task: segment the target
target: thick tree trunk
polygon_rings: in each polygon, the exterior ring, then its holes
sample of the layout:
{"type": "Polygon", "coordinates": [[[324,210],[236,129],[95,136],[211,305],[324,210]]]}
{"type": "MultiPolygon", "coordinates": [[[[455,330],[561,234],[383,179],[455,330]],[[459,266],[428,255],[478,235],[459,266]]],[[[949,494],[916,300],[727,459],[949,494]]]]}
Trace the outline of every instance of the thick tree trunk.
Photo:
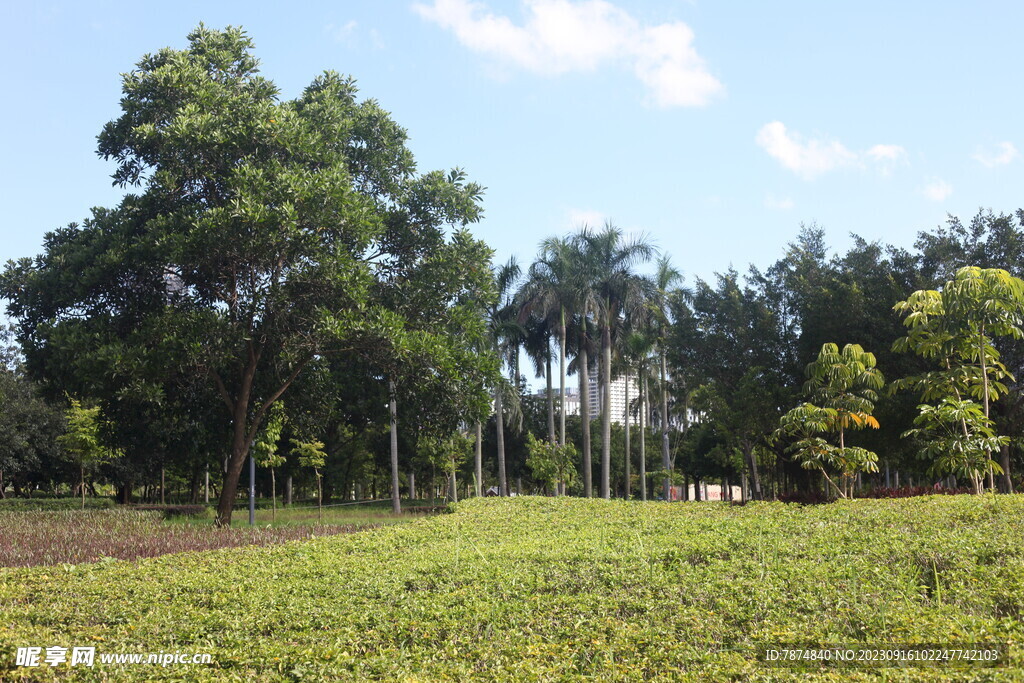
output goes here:
{"type": "Polygon", "coordinates": [[[593,494],[591,449],[590,416],[589,383],[588,360],[585,342],[581,334],[581,347],[579,353],[579,359],[577,371],[580,378],[580,404],[583,457],[582,461],[584,485],[584,497],[591,498],[593,494]]]}
{"type": "Polygon", "coordinates": [[[234,505],[236,501],[239,479],[249,451],[249,445],[247,441],[246,426],[247,411],[243,407],[249,401],[247,396],[244,402],[239,399],[234,416],[231,453],[227,465],[227,469],[218,505],[217,526],[230,526],[234,505]]]}
{"type": "Polygon", "coordinates": [[[390,437],[391,481],[391,490],[393,514],[401,514],[398,447],[396,388],[393,380],[389,380],[389,389],[390,437]]]}
{"type": "Polygon", "coordinates": [[[495,391],[496,428],[499,492],[499,496],[508,496],[509,491],[506,474],[503,414],[502,393],[500,385],[495,391]]]}
{"type": "Polygon", "coordinates": [[[600,367],[601,376],[599,385],[601,389],[599,395],[602,403],[601,410],[602,443],[601,454],[601,471],[600,494],[603,499],[610,499],[610,458],[611,424],[610,386],[611,378],[611,339],[610,320],[605,319],[601,332],[602,352],[600,367]]]}
{"type": "Polygon", "coordinates": [[[475,495],[480,498],[483,493],[482,484],[483,471],[482,460],[482,424],[478,421],[476,425],[476,437],[474,458],[475,462],[475,495]]]}
{"type": "Polygon", "coordinates": [[[1009,445],[1003,445],[1000,450],[1000,462],[1003,472],[1000,479],[1000,492],[1009,494],[1014,492],[1010,472],[1010,452],[1009,445]]]}

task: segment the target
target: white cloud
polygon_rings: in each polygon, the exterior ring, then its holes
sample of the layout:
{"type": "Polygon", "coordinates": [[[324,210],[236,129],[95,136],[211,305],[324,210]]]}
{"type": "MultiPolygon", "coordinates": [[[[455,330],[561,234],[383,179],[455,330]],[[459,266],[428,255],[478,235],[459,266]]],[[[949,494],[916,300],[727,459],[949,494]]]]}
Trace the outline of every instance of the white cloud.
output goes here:
{"type": "Polygon", "coordinates": [[[906,152],[903,147],[896,145],[877,144],[867,150],[866,155],[871,158],[878,161],[885,161],[896,162],[901,160],[906,157],[906,152]]]}
{"type": "Polygon", "coordinates": [[[694,34],[685,23],[675,22],[649,26],[642,25],[629,13],[604,0],[524,0],[527,18],[520,26],[506,16],[491,13],[486,5],[468,0],[433,0],[432,4],[414,4],[414,10],[426,19],[452,31],[460,43],[472,50],[535,73],[550,76],[573,72],[592,71],[607,64],[627,65],[648,89],[652,103],[659,107],[702,106],[724,90],[722,84],[707,71],[705,64],[692,45],[694,34]]]}
{"type": "Polygon", "coordinates": [[[943,201],[952,194],[953,190],[952,186],[947,182],[938,178],[933,178],[923,190],[924,196],[933,201],[939,202],[943,201]]]}
{"type": "Polygon", "coordinates": [[[570,227],[574,228],[581,228],[585,226],[592,228],[602,228],[608,219],[606,215],[600,211],[579,209],[570,209],[567,213],[567,222],[570,227]]]}
{"type": "Polygon", "coordinates": [[[891,175],[895,166],[908,163],[906,150],[902,147],[898,145],[884,144],[876,144],[867,150],[864,155],[869,160],[875,163],[878,171],[883,177],[887,177],[891,175]]]}
{"type": "Polygon", "coordinates": [[[786,168],[806,179],[811,179],[825,172],[841,167],[856,164],[858,159],[856,155],[836,140],[812,139],[806,141],[797,133],[791,134],[779,120],[763,125],[756,137],[757,144],[786,168]]]}
{"type": "Polygon", "coordinates": [[[874,165],[883,176],[889,176],[895,164],[906,162],[906,150],[899,145],[877,144],[862,152],[854,152],[838,141],[819,137],[806,139],[798,133],[789,131],[781,121],[772,121],[760,129],[755,139],[757,144],[785,167],[805,179],[810,180],[826,172],[843,167],[863,167],[867,161],[874,165]]]}
{"type": "Polygon", "coordinates": [[[766,208],[778,210],[788,210],[794,208],[794,203],[792,199],[788,197],[780,198],[769,192],[765,197],[764,204],[766,208]]]}
{"type": "Polygon", "coordinates": [[[355,32],[358,24],[355,20],[351,20],[341,25],[330,23],[325,26],[325,31],[337,42],[352,45],[355,37],[355,32]]]}
{"type": "Polygon", "coordinates": [[[996,144],[994,151],[986,151],[980,149],[971,157],[983,165],[990,168],[1003,165],[1009,164],[1019,156],[1019,152],[1009,140],[996,144]]]}

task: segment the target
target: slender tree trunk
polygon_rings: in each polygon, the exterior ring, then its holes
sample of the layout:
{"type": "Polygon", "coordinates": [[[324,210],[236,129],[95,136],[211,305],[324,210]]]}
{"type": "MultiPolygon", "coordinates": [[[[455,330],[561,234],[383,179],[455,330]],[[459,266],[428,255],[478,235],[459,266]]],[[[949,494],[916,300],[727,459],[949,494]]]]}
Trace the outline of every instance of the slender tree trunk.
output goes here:
{"type": "Polygon", "coordinates": [[[397,515],[401,513],[398,446],[396,387],[393,380],[389,380],[389,400],[390,434],[391,480],[391,490],[393,513],[397,515]]]}
{"type": "Polygon", "coordinates": [[[602,442],[601,455],[601,471],[600,494],[602,498],[610,499],[610,464],[611,418],[610,388],[611,376],[611,342],[610,317],[606,317],[601,331],[602,353],[600,368],[601,376],[599,386],[603,389],[599,396],[602,402],[601,409],[602,442]]]}
{"type": "Polygon", "coordinates": [[[481,498],[483,493],[482,484],[483,471],[482,460],[482,424],[478,421],[476,425],[476,437],[474,458],[475,462],[475,495],[481,498]]]}
{"type": "Polygon", "coordinates": [[[639,465],[640,491],[641,501],[647,501],[647,483],[646,479],[647,475],[646,464],[646,429],[645,420],[647,409],[647,396],[648,386],[646,373],[644,373],[642,380],[640,403],[639,425],[640,431],[640,461],[639,465]]]}
{"type": "Polygon", "coordinates": [[[565,446],[566,440],[566,341],[565,315],[564,307],[560,307],[559,347],[560,381],[560,429],[559,442],[561,446],[565,446]]]}
{"type": "Polygon", "coordinates": [[[670,476],[666,476],[664,483],[664,494],[666,502],[670,499],[671,473],[671,466],[669,442],[668,427],[668,410],[667,377],[666,357],[663,349],[660,354],[661,411],[662,461],[663,470],[670,476]]]}
{"type": "Polygon", "coordinates": [[[625,425],[625,458],[624,463],[625,485],[625,500],[631,499],[630,470],[630,464],[631,457],[629,395],[630,376],[627,370],[625,380],[625,413],[624,417],[625,425]]]}
{"type": "Polygon", "coordinates": [[[84,463],[80,463],[80,477],[81,499],[81,509],[84,510],[85,508],[85,492],[84,469],[84,463]]]}
{"type": "Polygon", "coordinates": [[[552,366],[550,351],[550,343],[549,345],[548,352],[545,359],[547,398],[546,397],[548,424],[548,439],[551,444],[556,443],[556,437],[554,407],[553,387],[552,366]]]}
{"type": "Polygon", "coordinates": [[[503,412],[502,395],[501,386],[495,388],[496,427],[499,492],[500,496],[508,496],[509,493],[506,472],[503,412]]]}
{"type": "Polygon", "coordinates": [[[292,475],[289,475],[286,480],[286,497],[285,504],[290,507],[292,504],[293,482],[292,475]]]}
{"type": "Polygon", "coordinates": [[[415,477],[415,471],[410,470],[408,475],[409,481],[409,492],[408,496],[410,501],[415,500],[417,496],[415,477]]]}
{"type": "Polygon", "coordinates": [[[272,522],[276,522],[276,479],[275,468],[271,467],[270,469],[272,484],[272,522]]]}
{"type": "Polygon", "coordinates": [[[165,469],[162,465],[161,469],[160,490],[160,499],[161,505],[165,505],[165,469]]]}
{"type": "Polygon", "coordinates": [[[318,469],[315,471],[317,480],[318,494],[318,522],[322,522],[322,502],[323,498],[322,491],[322,477],[318,469]]]}
{"type": "Polygon", "coordinates": [[[457,484],[456,473],[454,466],[454,460],[452,463],[453,468],[450,475],[449,490],[449,494],[453,502],[458,502],[457,484]]]}
{"type": "Polygon", "coordinates": [[[756,456],[753,448],[748,444],[744,444],[743,451],[750,471],[752,488],[751,495],[751,499],[756,500],[763,500],[763,495],[756,456]]]}
{"type": "Polygon", "coordinates": [[[589,498],[593,496],[592,468],[591,455],[590,412],[589,381],[588,360],[584,337],[581,333],[581,347],[579,353],[577,372],[580,378],[580,404],[582,435],[583,458],[582,462],[584,483],[584,497],[589,498]]]}

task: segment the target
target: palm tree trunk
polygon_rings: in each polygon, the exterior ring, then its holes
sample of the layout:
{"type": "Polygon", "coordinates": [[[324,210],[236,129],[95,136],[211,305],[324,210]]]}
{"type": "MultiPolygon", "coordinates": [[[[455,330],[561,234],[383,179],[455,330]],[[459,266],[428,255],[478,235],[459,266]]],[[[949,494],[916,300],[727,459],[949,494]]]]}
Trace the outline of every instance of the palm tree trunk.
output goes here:
{"type": "Polygon", "coordinates": [[[646,461],[646,427],[645,422],[647,407],[647,380],[646,373],[644,373],[642,383],[640,402],[640,415],[639,419],[640,435],[640,493],[642,502],[647,500],[646,461]]]}
{"type": "Polygon", "coordinates": [[[566,398],[565,394],[566,388],[566,338],[565,315],[564,308],[560,308],[559,346],[560,358],[559,357],[560,369],[560,431],[559,442],[561,446],[565,446],[566,438],[566,398]]]}
{"type": "Polygon", "coordinates": [[[601,409],[602,441],[600,496],[605,499],[610,499],[610,458],[611,406],[610,402],[611,360],[611,338],[610,319],[605,319],[601,333],[602,343],[601,384],[603,391],[599,394],[602,402],[601,409]]]}
{"type": "Polygon", "coordinates": [[[664,496],[666,501],[670,500],[671,472],[671,466],[668,429],[668,407],[666,358],[663,350],[660,355],[661,412],[662,459],[662,464],[664,471],[670,476],[666,476],[664,483],[664,496]]]}
{"type": "Polygon", "coordinates": [[[581,333],[581,345],[579,353],[578,372],[580,379],[580,409],[582,433],[583,460],[582,462],[584,482],[584,497],[590,498],[593,494],[592,485],[591,443],[588,359],[584,339],[581,333]]]}
{"type": "Polygon", "coordinates": [[[500,496],[508,496],[508,488],[506,474],[504,431],[502,397],[502,393],[500,383],[495,392],[496,428],[499,489],[500,496]]]}
{"type": "Polygon", "coordinates": [[[474,458],[475,460],[475,493],[476,497],[482,497],[482,478],[483,474],[482,459],[482,424],[478,421],[476,425],[476,438],[474,458]]]}
{"type": "Polygon", "coordinates": [[[398,451],[397,415],[396,394],[396,388],[393,380],[389,380],[389,393],[390,435],[391,479],[393,514],[401,514],[398,451]]]}
{"type": "Polygon", "coordinates": [[[624,471],[625,479],[624,496],[627,501],[631,498],[630,473],[630,462],[631,458],[630,437],[629,384],[630,386],[630,376],[627,370],[625,380],[625,413],[624,417],[625,429],[625,448],[624,471]]]}
{"type": "Polygon", "coordinates": [[[545,359],[546,371],[546,377],[547,399],[546,397],[548,420],[548,439],[550,443],[556,443],[556,437],[554,411],[552,364],[550,350],[550,342],[548,348],[548,352],[545,359]]]}

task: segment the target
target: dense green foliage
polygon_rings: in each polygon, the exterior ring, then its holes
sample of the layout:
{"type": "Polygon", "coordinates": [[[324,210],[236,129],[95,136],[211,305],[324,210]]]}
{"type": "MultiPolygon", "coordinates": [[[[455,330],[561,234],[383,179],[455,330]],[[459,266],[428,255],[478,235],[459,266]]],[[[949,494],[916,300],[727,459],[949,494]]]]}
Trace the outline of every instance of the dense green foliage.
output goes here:
{"type": "Polygon", "coordinates": [[[181,458],[194,472],[208,450],[225,454],[217,521],[229,523],[242,465],[273,404],[304,374],[329,373],[333,356],[364,362],[403,386],[405,395],[430,394],[424,413],[449,430],[486,407],[484,385],[494,362],[464,345],[484,333],[476,310],[490,298],[489,249],[464,229],[479,218],[482,189],[457,170],[418,174],[404,132],[374,100],[358,101],[354,81],[329,71],[318,77],[295,99],[281,101],[276,85],[260,75],[250,38],[237,27],[216,31],[200,26],[188,36],[188,48],[147,54],[122,80],[121,114],[99,134],[98,154],[117,163],[115,183],[134,190],[114,209],[96,209],[88,220],[47,234],[43,255],[7,264],[0,291],[9,300],[31,373],[55,389],[97,399],[117,427],[107,436],[138,468],[181,458]]]}
{"type": "MultiPolygon", "coordinates": [[[[541,498],[467,501],[453,514],[361,534],[262,548],[184,554],[142,561],[0,571],[0,662],[10,668],[16,645],[95,643],[101,652],[210,652],[215,664],[160,672],[190,679],[300,680],[563,680],[568,678],[701,680],[778,679],[788,672],[754,664],[755,645],[766,643],[956,643],[1002,641],[1016,643],[1006,680],[1020,676],[1024,603],[1024,503],[1019,496],[959,497],[851,502],[805,507],[776,503],[675,505],[541,498]]],[[[948,668],[884,670],[885,680],[979,680],[948,668]]],[[[78,674],[84,679],[127,680],[146,674],[137,667],[108,667],[78,674]]],[[[44,679],[52,672],[38,668],[30,674],[44,679]]],[[[30,672],[7,669],[5,678],[30,672]]]]}

